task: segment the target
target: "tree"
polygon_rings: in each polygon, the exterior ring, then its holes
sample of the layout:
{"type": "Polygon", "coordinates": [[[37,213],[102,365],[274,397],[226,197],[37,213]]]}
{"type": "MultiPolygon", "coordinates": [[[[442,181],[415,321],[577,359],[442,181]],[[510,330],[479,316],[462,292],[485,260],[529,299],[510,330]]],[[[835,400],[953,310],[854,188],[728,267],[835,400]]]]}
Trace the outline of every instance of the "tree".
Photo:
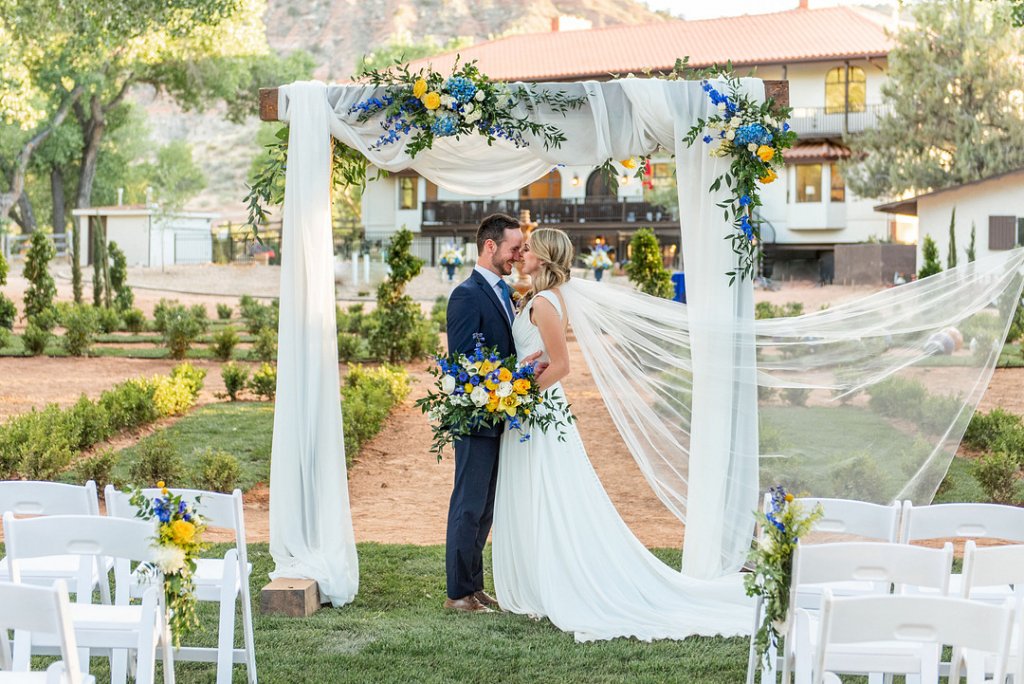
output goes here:
{"type": "Polygon", "coordinates": [[[630,242],[630,248],[631,258],[625,268],[628,277],[641,291],[654,296],[666,298],[671,298],[674,293],[669,271],[663,265],[661,246],[654,232],[649,228],[642,228],[635,233],[630,242]]]}
{"type": "Polygon", "coordinates": [[[1024,33],[1010,26],[1008,0],[924,0],[913,7],[915,25],[897,33],[897,43],[888,56],[889,78],[881,91],[894,110],[880,119],[877,127],[849,139],[855,161],[847,167],[848,184],[856,194],[867,197],[891,196],[960,184],[1024,165],[1024,118],[1017,98],[1022,86],[1019,58],[1024,51],[1024,33]]]}
{"type": "Polygon", "coordinates": [[[976,227],[974,222],[972,220],[972,224],[970,236],[970,241],[966,253],[968,263],[975,261],[976,257],[975,245],[976,237],[976,227]]]}
{"type": "Polygon", "coordinates": [[[40,232],[35,232],[31,238],[31,244],[26,256],[23,274],[30,284],[24,295],[24,314],[26,318],[31,318],[51,308],[56,294],[56,288],[54,280],[48,270],[49,263],[56,254],[53,244],[48,236],[40,232]]]}
{"type": "Polygon", "coordinates": [[[918,273],[918,278],[921,279],[941,272],[942,268],[939,259],[939,253],[937,245],[931,236],[925,236],[922,248],[923,264],[918,273]]]}
{"type": "Polygon", "coordinates": [[[949,229],[949,242],[947,260],[947,268],[951,269],[957,267],[957,252],[955,232],[955,224],[956,208],[954,207],[952,211],[949,229]]]}
{"type": "Polygon", "coordinates": [[[460,36],[451,38],[442,44],[435,36],[430,35],[426,36],[420,41],[414,42],[410,34],[406,33],[392,36],[389,42],[370,53],[363,56],[361,60],[359,69],[360,75],[372,70],[385,68],[398,63],[402,64],[422,58],[453,51],[472,45],[474,41],[473,36],[460,36]]]}
{"type": "MultiPolygon", "coordinates": [[[[0,293],[0,328],[8,330],[12,330],[16,315],[15,303],[0,293]]],[[[6,259],[0,251],[0,286],[6,285],[8,270],[8,265],[6,259]]]]}
{"type": "Polygon", "coordinates": [[[120,312],[125,312],[131,309],[134,303],[134,294],[127,282],[127,258],[116,242],[109,242],[110,267],[109,271],[111,286],[114,293],[114,305],[120,312]]]}

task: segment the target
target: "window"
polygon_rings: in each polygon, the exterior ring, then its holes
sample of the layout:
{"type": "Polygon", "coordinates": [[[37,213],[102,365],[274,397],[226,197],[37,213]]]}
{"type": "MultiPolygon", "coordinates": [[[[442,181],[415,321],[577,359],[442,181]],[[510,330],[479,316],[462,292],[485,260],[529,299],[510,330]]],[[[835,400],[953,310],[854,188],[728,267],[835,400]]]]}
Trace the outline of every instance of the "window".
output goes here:
{"type": "Polygon", "coordinates": [[[520,190],[520,199],[538,199],[557,198],[561,197],[561,174],[556,170],[552,170],[548,174],[520,190]]]}
{"type": "Polygon", "coordinates": [[[652,164],[652,176],[657,179],[668,178],[672,178],[674,175],[674,167],[669,163],[658,162],[652,164]]]}
{"type": "Polygon", "coordinates": [[[796,202],[801,203],[822,202],[821,192],[822,164],[795,165],[796,181],[796,202]]]}
{"type": "Polygon", "coordinates": [[[988,246],[990,250],[1006,250],[1013,249],[1017,243],[1018,235],[1018,222],[1015,216],[989,216],[989,225],[988,246]]]}
{"type": "MultiPolygon", "coordinates": [[[[826,114],[842,113],[846,111],[847,95],[847,85],[846,81],[847,67],[836,67],[827,72],[825,83],[825,110],[826,114]]],[[[850,112],[865,112],[866,90],[866,79],[864,70],[859,67],[849,67],[848,102],[850,112]]]]}
{"type": "Polygon", "coordinates": [[[845,181],[841,174],[838,164],[832,163],[830,166],[830,177],[831,181],[830,200],[838,203],[845,202],[845,181]]]}
{"type": "Polygon", "coordinates": [[[418,184],[418,177],[405,176],[399,178],[399,209],[418,209],[418,204],[417,190],[418,184]]]}

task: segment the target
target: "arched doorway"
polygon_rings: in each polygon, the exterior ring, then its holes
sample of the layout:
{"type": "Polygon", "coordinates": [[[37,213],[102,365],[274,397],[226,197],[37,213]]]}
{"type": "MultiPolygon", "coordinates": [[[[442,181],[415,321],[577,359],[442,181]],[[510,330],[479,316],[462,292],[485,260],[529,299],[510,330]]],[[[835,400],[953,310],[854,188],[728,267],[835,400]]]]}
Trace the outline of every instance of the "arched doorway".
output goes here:
{"type": "Polygon", "coordinates": [[[520,200],[526,200],[560,198],[562,186],[560,173],[555,168],[549,173],[525,187],[520,189],[520,200]]]}
{"type": "Polygon", "coordinates": [[[613,193],[600,169],[596,169],[589,176],[586,183],[586,196],[587,200],[595,199],[602,200],[610,200],[616,198],[613,193]]]}

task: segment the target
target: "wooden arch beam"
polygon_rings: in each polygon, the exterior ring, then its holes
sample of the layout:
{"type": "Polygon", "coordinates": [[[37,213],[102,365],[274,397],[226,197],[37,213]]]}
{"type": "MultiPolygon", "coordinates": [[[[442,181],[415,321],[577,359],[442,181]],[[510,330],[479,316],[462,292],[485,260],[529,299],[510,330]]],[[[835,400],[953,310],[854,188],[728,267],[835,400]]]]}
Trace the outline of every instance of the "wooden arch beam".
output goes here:
{"type": "MultiPolygon", "coordinates": [[[[259,93],[259,116],[262,121],[278,121],[278,88],[260,88],[259,93]]],[[[764,80],[766,97],[772,99],[782,107],[789,107],[789,84],[787,80],[764,80]]]]}

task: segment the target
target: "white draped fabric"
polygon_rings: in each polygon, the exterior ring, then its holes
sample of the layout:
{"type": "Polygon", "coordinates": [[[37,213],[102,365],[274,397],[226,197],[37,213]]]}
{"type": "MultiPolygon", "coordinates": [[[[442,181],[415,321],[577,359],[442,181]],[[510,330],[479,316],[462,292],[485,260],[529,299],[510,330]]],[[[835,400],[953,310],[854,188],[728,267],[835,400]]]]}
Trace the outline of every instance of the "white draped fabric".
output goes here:
{"type": "MultiPolygon", "coordinates": [[[[327,200],[330,172],[328,136],[363,153],[372,164],[389,172],[409,169],[454,192],[483,196],[518,189],[545,175],[557,164],[594,164],[653,152],[660,147],[675,153],[690,306],[689,337],[693,357],[692,406],[688,471],[689,495],[679,513],[687,523],[683,573],[710,579],[739,568],[750,542],[758,483],[752,290],[749,279],[730,285],[725,273],[736,268],[730,241],[723,239],[731,229],[717,205],[727,192],[709,193],[710,183],[727,168],[728,160],[708,157],[705,147],[686,148],[681,139],[697,118],[715,113],[699,82],[626,79],[602,83],[536,84],[532,88],[588,97],[583,108],[562,114],[541,106],[519,114],[558,126],[567,138],[560,148],[545,149],[540,138],[519,149],[501,140],[489,147],[481,136],[441,140],[411,159],[401,142],[374,149],[381,130],[376,120],[359,123],[351,106],[380,92],[370,86],[326,86],[320,83],[297,83],[279,89],[279,118],[291,124],[285,203],[277,415],[275,419],[271,499],[271,549],[280,575],[312,577],[335,604],[350,599],[356,590],[357,578],[346,492],[337,387],[332,276],[329,268],[331,227],[327,200]]],[[[742,85],[755,100],[764,99],[763,83],[757,79],[744,79],[742,85]]]]}

